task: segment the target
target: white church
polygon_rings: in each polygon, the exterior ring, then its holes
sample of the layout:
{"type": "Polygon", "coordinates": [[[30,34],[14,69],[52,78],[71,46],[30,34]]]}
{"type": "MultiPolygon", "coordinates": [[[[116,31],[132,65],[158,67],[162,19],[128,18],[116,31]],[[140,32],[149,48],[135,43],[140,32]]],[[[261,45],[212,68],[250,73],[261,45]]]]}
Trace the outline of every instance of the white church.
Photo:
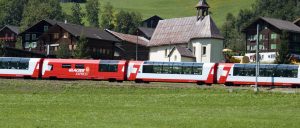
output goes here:
{"type": "Polygon", "coordinates": [[[150,49],[149,58],[150,61],[181,62],[219,62],[223,60],[223,52],[222,54],[223,46],[223,41],[224,39],[216,25],[212,19],[208,12],[209,6],[205,0],[200,0],[196,6],[197,12],[197,16],[160,20],[158,24],[148,45],[150,49]]]}

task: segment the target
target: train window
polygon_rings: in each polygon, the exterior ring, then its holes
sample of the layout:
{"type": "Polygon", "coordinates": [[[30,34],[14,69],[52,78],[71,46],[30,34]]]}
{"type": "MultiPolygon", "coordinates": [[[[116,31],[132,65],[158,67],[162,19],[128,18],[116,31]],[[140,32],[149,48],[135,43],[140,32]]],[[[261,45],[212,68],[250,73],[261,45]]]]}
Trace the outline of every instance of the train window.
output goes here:
{"type": "Polygon", "coordinates": [[[163,65],[162,69],[162,73],[165,74],[171,74],[172,72],[172,65],[163,65]]]}
{"type": "Polygon", "coordinates": [[[84,69],[85,68],[84,64],[75,64],[75,69],[84,69]]]}
{"type": "Polygon", "coordinates": [[[203,64],[195,63],[194,62],[193,69],[193,74],[198,75],[202,75],[203,64]]]}
{"type": "Polygon", "coordinates": [[[99,66],[99,70],[97,71],[102,72],[118,72],[118,65],[119,61],[117,60],[101,60],[99,66]]]}
{"type": "Polygon", "coordinates": [[[143,65],[143,73],[153,73],[153,65],[143,65]]]}
{"type": "Polygon", "coordinates": [[[0,58],[0,69],[3,69],[3,67],[2,64],[3,66],[2,58],[0,58]]]}
{"type": "Polygon", "coordinates": [[[182,74],[192,74],[193,67],[191,66],[183,66],[182,69],[182,74]]]}
{"type": "Polygon", "coordinates": [[[62,68],[71,68],[71,64],[62,64],[62,68]]]}
{"type": "Polygon", "coordinates": [[[153,65],[153,73],[157,73],[160,74],[162,69],[162,65],[153,65]]]}
{"type": "Polygon", "coordinates": [[[20,59],[20,60],[18,64],[19,68],[19,69],[28,70],[29,68],[29,60],[31,59],[27,59],[24,58],[20,59]]]}
{"type": "Polygon", "coordinates": [[[182,63],[173,63],[173,67],[172,74],[182,74],[182,63]]]}

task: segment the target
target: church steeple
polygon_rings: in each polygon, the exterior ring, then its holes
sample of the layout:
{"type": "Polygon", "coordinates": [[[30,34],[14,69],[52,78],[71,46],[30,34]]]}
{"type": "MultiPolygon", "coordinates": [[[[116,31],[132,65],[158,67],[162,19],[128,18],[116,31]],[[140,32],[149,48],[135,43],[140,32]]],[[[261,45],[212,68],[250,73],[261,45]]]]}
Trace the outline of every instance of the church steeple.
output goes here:
{"type": "Polygon", "coordinates": [[[207,0],[200,0],[196,6],[195,7],[197,10],[197,21],[204,18],[204,17],[208,15],[208,9],[210,8],[207,2],[205,1],[207,0]]]}

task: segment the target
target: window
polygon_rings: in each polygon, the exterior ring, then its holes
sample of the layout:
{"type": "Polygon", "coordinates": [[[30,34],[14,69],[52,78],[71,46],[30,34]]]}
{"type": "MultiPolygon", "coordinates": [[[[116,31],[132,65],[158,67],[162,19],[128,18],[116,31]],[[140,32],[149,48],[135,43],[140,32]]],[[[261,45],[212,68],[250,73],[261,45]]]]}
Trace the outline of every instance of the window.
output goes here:
{"type": "Polygon", "coordinates": [[[32,40],[36,40],[36,34],[32,34],[32,40]]]}
{"type": "Polygon", "coordinates": [[[193,47],[193,55],[196,55],[196,47],[193,47]]]}
{"type": "Polygon", "coordinates": [[[48,31],[48,26],[46,24],[44,27],[44,32],[48,31]]]}
{"type": "Polygon", "coordinates": [[[277,34],[276,33],[272,33],[271,35],[271,39],[277,39],[277,34]]]}
{"type": "Polygon", "coordinates": [[[84,69],[85,68],[84,64],[75,64],[75,68],[78,69],[84,69]]]}
{"type": "Polygon", "coordinates": [[[62,68],[71,68],[71,64],[62,64],[62,68]]]}
{"type": "Polygon", "coordinates": [[[271,44],[271,49],[276,49],[277,48],[277,44],[271,44]]]}
{"type": "Polygon", "coordinates": [[[119,61],[117,60],[100,60],[99,69],[98,71],[101,72],[118,72],[118,65],[119,61]]]}
{"type": "Polygon", "coordinates": [[[206,55],[206,46],[203,46],[202,49],[202,55],[206,55]]]}
{"type": "Polygon", "coordinates": [[[29,42],[25,42],[25,48],[30,48],[30,43],[29,42]]]}
{"type": "Polygon", "coordinates": [[[28,41],[30,40],[30,34],[25,34],[25,40],[28,41]]]}
{"type": "Polygon", "coordinates": [[[168,57],[168,49],[166,47],[165,52],[165,57],[168,57]]]}
{"type": "Polygon", "coordinates": [[[69,33],[67,32],[65,32],[63,36],[63,38],[69,38],[69,33]]]}
{"type": "Polygon", "coordinates": [[[59,39],[59,33],[54,33],[53,38],[55,39],[59,39]]]}
{"type": "Polygon", "coordinates": [[[37,42],[32,42],[30,46],[32,48],[36,48],[37,46],[37,42]]]}
{"type": "Polygon", "coordinates": [[[1,58],[0,61],[0,69],[11,69],[24,70],[28,70],[29,68],[29,60],[31,59],[23,58],[1,58]]]}

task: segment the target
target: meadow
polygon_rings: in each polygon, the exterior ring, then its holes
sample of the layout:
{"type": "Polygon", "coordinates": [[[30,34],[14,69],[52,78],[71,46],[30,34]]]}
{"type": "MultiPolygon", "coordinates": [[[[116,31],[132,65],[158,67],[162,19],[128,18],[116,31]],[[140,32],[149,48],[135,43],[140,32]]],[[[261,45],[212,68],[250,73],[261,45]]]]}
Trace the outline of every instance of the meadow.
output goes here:
{"type": "MultiPolygon", "coordinates": [[[[108,2],[110,2],[114,7],[116,11],[122,10],[140,12],[142,15],[144,20],[154,15],[158,15],[165,19],[169,18],[173,18],[191,16],[195,16],[196,14],[196,9],[194,8],[198,1],[199,0],[99,0],[102,10],[104,5],[108,2]]],[[[225,19],[227,14],[229,12],[235,15],[237,15],[240,9],[250,9],[252,4],[256,0],[209,0],[207,1],[210,6],[210,12],[212,12],[212,16],[217,25],[220,27],[225,19]]],[[[65,13],[71,14],[71,8],[72,4],[68,3],[63,3],[62,6],[65,13]]],[[[82,6],[83,10],[85,10],[85,8],[84,4],[80,5],[82,6]]],[[[84,21],[86,22],[86,18],[84,21]]]]}
{"type": "Polygon", "coordinates": [[[136,84],[131,82],[117,83],[113,83],[98,81],[68,81],[44,80],[0,79],[0,123],[1,127],[43,128],[48,127],[69,127],[71,128],[78,127],[137,128],[150,128],[154,127],[173,128],[191,127],[216,128],[257,128],[255,127],[266,128],[270,127],[279,128],[287,127],[290,128],[298,128],[300,125],[300,93],[294,93],[290,94],[284,93],[266,91],[255,93],[248,87],[225,87],[218,85],[209,87],[205,86],[199,86],[192,84],[174,84],[162,83],[136,84]]]}

